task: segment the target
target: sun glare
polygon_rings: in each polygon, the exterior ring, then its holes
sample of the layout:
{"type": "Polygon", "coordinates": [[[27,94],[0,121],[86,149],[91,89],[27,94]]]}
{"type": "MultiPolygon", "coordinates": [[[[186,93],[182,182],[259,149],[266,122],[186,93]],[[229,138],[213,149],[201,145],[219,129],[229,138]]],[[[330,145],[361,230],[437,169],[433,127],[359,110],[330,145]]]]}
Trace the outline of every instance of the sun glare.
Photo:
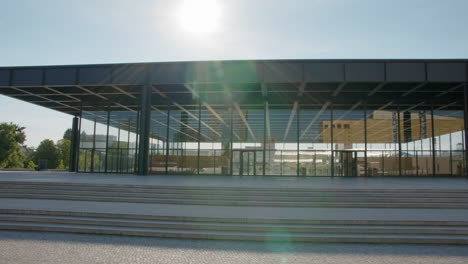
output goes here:
{"type": "Polygon", "coordinates": [[[221,16],[221,10],[219,5],[216,0],[184,0],[181,5],[178,12],[178,16],[181,27],[188,31],[192,33],[211,33],[216,31],[219,27],[220,20],[221,16]]]}

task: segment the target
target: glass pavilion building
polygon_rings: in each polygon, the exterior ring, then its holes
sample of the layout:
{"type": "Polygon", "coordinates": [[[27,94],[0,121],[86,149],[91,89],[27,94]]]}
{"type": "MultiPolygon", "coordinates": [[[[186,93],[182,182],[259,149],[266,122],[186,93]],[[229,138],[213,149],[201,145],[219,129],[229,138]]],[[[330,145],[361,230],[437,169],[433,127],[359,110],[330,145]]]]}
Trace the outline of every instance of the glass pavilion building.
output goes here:
{"type": "Polygon", "coordinates": [[[80,172],[153,174],[251,175],[316,176],[466,176],[467,136],[465,132],[468,101],[468,60],[282,60],[278,61],[216,61],[26,67],[0,67],[0,94],[73,115],[73,134],[70,170],[80,172]]]}

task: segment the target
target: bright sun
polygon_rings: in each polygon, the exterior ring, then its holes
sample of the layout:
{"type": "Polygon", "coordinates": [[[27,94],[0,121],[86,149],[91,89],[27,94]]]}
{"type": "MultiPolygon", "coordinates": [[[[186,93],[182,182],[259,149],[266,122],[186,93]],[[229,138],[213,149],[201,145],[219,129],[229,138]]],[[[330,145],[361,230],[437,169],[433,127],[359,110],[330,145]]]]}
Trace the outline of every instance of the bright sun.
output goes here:
{"type": "Polygon", "coordinates": [[[184,29],[192,33],[210,33],[214,32],[218,29],[220,21],[221,15],[221,10],[219,5],[216,0],[184,0],[178,11],[178,16],[180,24],[184,29]]]}

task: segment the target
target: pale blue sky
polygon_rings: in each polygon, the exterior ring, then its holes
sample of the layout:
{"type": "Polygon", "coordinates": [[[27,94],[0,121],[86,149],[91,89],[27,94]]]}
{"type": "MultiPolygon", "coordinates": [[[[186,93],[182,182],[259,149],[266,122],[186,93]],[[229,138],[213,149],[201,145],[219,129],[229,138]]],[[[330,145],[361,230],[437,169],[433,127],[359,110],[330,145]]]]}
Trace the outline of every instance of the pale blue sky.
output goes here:
{"type": "MultiPolygon", "coordinates": [[[[222,16],[217,32],[206,34],[194,34],[183,29],[177,18],[177,12],[182,0],[74,0],[0,0],[0,66],[10,66],[131,62],[228,59],[303,59],[326,58],[468,58],[468,0],[276,0],[218,0],[222,16]]],[[[62,136],[64,130],[72,124],[70,116],[0,96],[0,122],[11,121],[27,127],[28,145],[37,146],[42,139],[49,138],[56,140],[62,136]]]]}

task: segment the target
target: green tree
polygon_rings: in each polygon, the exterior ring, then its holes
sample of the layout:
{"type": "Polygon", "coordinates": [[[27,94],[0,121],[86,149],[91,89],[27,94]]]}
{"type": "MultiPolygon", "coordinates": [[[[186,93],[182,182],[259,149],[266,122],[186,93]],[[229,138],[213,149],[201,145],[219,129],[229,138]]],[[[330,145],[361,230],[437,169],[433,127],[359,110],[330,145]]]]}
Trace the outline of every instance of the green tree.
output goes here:
{"type": "Polygon", "coordinates": [[[35,164],[31,159],[27,164],[26,168],[29,169],[34,169],[36,165],[35,164]]]}
{"type": "Polygon", "coordinates": [[[58,167],[60,158],[60,151],[52,140],[46,139],[41,142],[36,151],[34,155],[34,159],[33,159],[36,164],[38,163],[38,160],[48,160],[48,168],[50,169],[54,169],[58,167]]]}
{"type": "Polygon", "coordinates": [[[65,169],[65,167],[63,161],[64,160],[59,160],[59,165],[55,168],[57,169],[61,169],[61,170],[65,169]]]}
{"type": "Polygon", "coordinates": [[[22,147],[22,151],[25,156],[24,161],[23,159],[24,167],[27,168],[28,168],[30,162],[33,162],[33,156],[35,152],[35,149],[33,147],[29,147],[25,145],[22,147]]]}
{"type": "Polygon", "coordinates": [[[71,142],[72,136],[72,129],[71,128],[67,129],[64,133],[63,138],[65,140],[70,140],[71,142]]]}
{"type": "Polygon", "coordinates": [[[57,146],[60,151],[60,158],[62,159],[64,167],[67,168],[69,167],[70,156],[71,146],[71,142],[70,140],[62,139],[57,142],[57,146]]]}
{"type": "Polygon", "coordinates": [[[12,123],[0,123],[0,168],[21,168],[24,166],[23,161],[25,157],[21,150],[21,144],[23,144],[26,138],[24,131],[25,128],[12,123]]]}

